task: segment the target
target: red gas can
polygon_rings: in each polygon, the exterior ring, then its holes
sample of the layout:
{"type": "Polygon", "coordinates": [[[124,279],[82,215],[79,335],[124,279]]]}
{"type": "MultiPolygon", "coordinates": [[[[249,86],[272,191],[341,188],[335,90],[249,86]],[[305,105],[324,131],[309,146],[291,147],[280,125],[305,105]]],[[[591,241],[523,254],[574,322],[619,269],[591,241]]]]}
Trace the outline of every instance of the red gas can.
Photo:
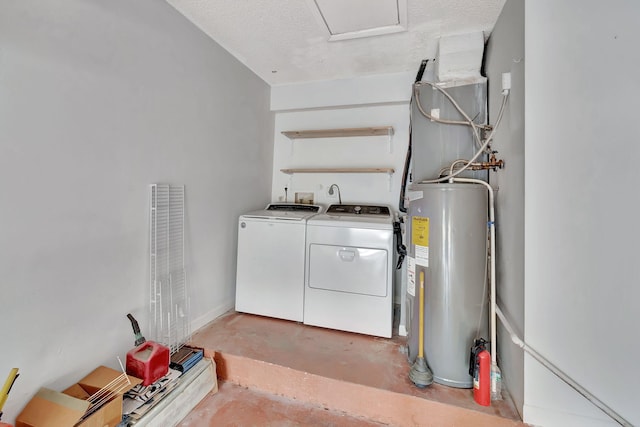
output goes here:
{"type": "Polygon", "coordinates": [[[134,376],[143,380],[142,386],[148,386],[167,374],[169,369],[170,353],[169,348],[161,344],[151,341],[147,341],[127,353],[126,364],[126,370],[127,374],[134,376]]]}

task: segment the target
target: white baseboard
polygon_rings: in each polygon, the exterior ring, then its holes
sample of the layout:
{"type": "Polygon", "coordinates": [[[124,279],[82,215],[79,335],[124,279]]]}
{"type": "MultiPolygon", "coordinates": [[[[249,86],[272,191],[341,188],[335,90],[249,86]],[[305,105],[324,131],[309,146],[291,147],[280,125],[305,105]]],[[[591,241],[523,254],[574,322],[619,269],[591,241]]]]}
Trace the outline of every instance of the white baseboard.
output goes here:
{"type": "Polygon", "coordinates": [[[203,315],[191,321],[191,330],[195,332],[206,325],[224,314],[230,310],[234,308],[234,303],[233,299],[226,300],[203,315]]]}
{"type": "Polygon", "coordinates": [[[603,418],[595,418],[567,412],[562,412],[547,408],[543,408],[525,404],[523,408],[524,422],[532,426],[557,427],[575,426],[586,427],[611,427],[618,426],[617,423],[603,414],[603,418]]]}

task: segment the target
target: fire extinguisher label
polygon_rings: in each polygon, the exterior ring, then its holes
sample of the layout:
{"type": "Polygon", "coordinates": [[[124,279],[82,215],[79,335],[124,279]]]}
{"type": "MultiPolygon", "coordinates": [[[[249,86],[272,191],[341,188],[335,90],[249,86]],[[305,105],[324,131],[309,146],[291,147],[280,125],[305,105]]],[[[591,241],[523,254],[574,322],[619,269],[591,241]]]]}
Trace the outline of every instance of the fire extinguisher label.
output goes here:
{"type": "Polygon", "coordinates": [[[476,363],[474,369],[473,383],[473,387],[475,390],[479,390],[480,386],[479,375],[479,365],[480,364],[476,363]]]}

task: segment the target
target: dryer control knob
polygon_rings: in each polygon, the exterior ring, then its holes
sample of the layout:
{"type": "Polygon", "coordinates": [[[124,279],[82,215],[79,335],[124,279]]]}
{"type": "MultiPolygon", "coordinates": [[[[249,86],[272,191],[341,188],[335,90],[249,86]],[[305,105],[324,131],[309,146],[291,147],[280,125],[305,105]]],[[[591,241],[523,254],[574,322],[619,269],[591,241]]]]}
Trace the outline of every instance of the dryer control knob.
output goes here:
{"type": "Polygon", "coordinates": [[[355,206],[354,209],[355,214],[359,214],[361,213],[361,209],[363,209],[359,206],[355,206]]]}

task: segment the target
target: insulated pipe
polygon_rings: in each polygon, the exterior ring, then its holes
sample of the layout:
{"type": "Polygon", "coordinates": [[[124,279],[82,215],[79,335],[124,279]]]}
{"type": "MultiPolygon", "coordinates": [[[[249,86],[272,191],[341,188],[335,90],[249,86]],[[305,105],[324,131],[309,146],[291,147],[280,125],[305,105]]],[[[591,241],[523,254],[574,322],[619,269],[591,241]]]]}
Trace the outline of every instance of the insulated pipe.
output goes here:
{"type": "Polygon", "coordinates": [[[626,427],[632,427],[632,424],[583,387],[540,354],[523,341],[514,331],[512,327],[498,306],[496,306],[497,315],[510,336],[512,342],[529,354],[559,378],[596,406],[619,424],[626,427]]]}
{"type": "Polygon", "coordinates": [[[464,163],[465,165],[469,163],[467,160],[463,159],[458,159],[451,164],[449,174],[452,175],[455,169],[455,166],[459,163],[464,163]]]}
{"type": "Polygon", "coordinates": [[[492,187],[484,181],[476,179],[464,178],[452,178],[452,182],[459,182],[474,183],[483,185],[488,189],[489,197],[489,217],[490,239],[490,342],[492,366],[497,363],[496,342],[496,295],[495,240],[495,221],[494,198],[494,192],[492,187]]]}
{"type": "MultiPolygon", "coordinates": [[[[428,119],[438,123],[445,124],[464,125],[473,127],[476,124],[472,124],[467,120],[459,121],[461,120],[453,120],[437,118],[431,115],[425,111],[420,102],[419,97],[418,87],[419,83],[414,84],[414,92],[417,102],[416,104],[418,109],[421,113],[424,116],[428,119]]],[[[447,93],[437,86],[428,83],[428,84],[446,94],[456,108],[465,118],[469,116],[458,108],[458,104],[449,97],[447,93]]]]}
{"type": "MultiPolygon", "coordinates": [[[[503,95],[503,98],[496,123],[484,142],[471,159],[461,168],[445,177],[428,180],[425,180],[418,182],[423,184],[430,183],[437,183],[447,181],[455,177],[463,172],[468,168],[476,161],[489,145],[502,118],[509,95],[509,90],[503,95]]],[[[480,141],[480,137],[477,129],[477,125],[471,121],[473,134],[477,141],[480,141]]],[[[444,90],[436,86],[432,86],[434,87],[450,97],[444,90]]]]}

